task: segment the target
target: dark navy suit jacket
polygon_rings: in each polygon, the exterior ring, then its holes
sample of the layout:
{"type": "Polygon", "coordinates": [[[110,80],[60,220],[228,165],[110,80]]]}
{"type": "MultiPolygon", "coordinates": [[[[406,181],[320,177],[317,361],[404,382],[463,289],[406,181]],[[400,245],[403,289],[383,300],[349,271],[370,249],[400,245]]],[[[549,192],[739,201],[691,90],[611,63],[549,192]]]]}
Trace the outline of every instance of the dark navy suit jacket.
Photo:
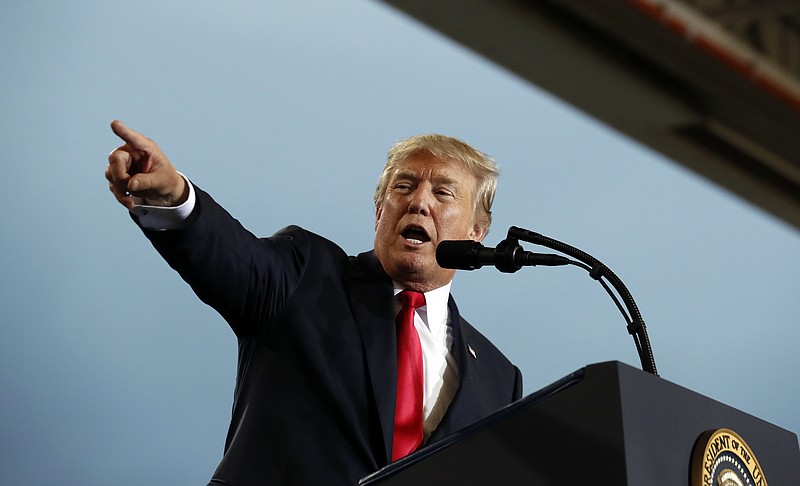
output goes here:
{"type": "MultiPolygon", "coordinates": [[[[207,194],[197,188],[197,205],[185,229],[160,232],[144,230],[156,249],[205,302],[219,312],[235,332],[239,345],[238,371],[231,422],[222,459],[209,485],[355,485],[360,478],[390,463],[396,382],[396,364],[393,287],[372,251],[351,258],[332,242],[298,227],[289,227],[268,238],[257,238],[247,231],[207,194]]],[[[461,317],[451,296],[449,308],[454,335],[452,353],[458,365],[460,387],[429,443],[443,438],[521,397],[521,373],[483,336],[461,317]]]]}

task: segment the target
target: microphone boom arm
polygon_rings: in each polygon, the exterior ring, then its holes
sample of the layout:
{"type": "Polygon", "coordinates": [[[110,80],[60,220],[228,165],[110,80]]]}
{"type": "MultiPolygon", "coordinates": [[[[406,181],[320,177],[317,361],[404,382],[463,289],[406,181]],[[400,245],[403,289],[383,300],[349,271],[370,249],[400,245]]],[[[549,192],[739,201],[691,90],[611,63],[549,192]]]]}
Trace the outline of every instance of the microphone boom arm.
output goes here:
{"type": "MultiPolygon", "coordinates": [[[[597,259],[577,248],[535,232],[512,226],[508,229],[507,241],[520,240],[552,249],[570,256],[584,263],[590,276],[602,284],[608,290],[605,283],[600,279],[604,278],[608,280],[622,299],[628,311],[630,317],[624,314],[628,324],[627,328],[634,340],[639,355],[643,370],[652,374],[658,376],[656,366],[645,323],[637,306],[631,294],[621,280],[614,272],[597,259]]],[[[619,303],[614,299],[619,308],[619,303]]]]}

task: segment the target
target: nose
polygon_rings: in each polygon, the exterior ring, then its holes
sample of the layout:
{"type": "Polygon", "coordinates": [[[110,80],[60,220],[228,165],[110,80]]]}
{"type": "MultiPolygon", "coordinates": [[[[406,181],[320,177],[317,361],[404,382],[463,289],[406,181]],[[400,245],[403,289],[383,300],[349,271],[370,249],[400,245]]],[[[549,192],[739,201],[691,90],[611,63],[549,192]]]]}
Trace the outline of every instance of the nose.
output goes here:
{"type": "Polygon", "coordinates": [[[420,214],[424,216],[429,216],[434,199],[434,197],[429,188],[425,188],[423,183],[410,195],[409,205],[408,209],[411,214],[420,214]]]}

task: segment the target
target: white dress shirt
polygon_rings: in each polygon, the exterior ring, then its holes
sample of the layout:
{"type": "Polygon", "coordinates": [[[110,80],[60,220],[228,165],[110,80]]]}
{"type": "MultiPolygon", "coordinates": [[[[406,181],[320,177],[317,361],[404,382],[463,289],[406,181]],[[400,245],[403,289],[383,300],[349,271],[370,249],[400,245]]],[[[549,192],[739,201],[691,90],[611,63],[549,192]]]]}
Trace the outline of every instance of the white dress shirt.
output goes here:
{"type": "MultiPolygon", "coordinates": [[[[419,336],[423,357],[424,388],[423,393],[423,424],[424,440],[427,440],[439,424],[454,397],[459,385],[459,380],[456,363],[450,351],[453,339],[453,334],[449,319],[448,304],[451,282],[444,286],[425,293],[426,305],[415,310],[415,327],[419,336]]],[[[395,298],[395,310],[398,314],[402,305],[395,298]]],[[[395,283],[395,296],[404,289],[395,283]]]]}

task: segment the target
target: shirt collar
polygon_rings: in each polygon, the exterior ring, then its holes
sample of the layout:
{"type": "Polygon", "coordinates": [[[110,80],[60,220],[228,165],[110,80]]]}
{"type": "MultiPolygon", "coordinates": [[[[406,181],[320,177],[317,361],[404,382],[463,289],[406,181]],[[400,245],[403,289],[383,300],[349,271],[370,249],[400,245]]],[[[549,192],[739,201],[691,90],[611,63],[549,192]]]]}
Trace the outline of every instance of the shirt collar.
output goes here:
{"type": "MultiPolygon", "coordinates": [[[[443,286],[425,293],[426,305],[419,309],[418,312],[422,318],[427,327],[436,335],[443,331],[447,323],[449,297],[452,281],[443,286]]],[[[405,289],[394,282],[394,294],[395,296],[405,289]]]]}

